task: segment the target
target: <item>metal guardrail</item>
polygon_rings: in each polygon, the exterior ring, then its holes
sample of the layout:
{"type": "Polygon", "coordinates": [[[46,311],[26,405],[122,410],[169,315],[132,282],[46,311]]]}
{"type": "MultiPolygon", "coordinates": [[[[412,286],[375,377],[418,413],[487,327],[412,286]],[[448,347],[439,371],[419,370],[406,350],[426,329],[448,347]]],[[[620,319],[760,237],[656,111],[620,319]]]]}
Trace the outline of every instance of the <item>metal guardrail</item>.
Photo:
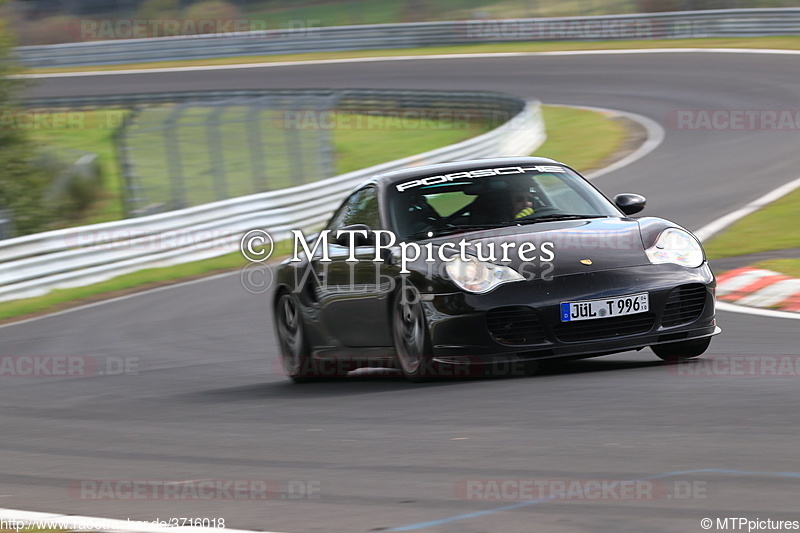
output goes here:
{"type": "Polygon", "coordinates": [[[769,9],[734,9],[619,15],[501,20],[484,20],[370,25],[260,31],[220,34],[120,40],[17,47],[17,59],[27,67],[62,67],[187,60],[203,58],[318,52],[421,47],[522,41],[658,39],[707,37],[738,37],[800,34],[800,8],[773,8],[769,9]]]}
{"type": "MultiPolygon", "coordinates": [[[[289,238],[291,229],[314,230],[324,224],[337,206],[356,185],[374,175],[411,166],[464,159],[529,154],[545,141],[544,126],[538,101],[526,101],[495,93],[496,102],[514,111],[511,120],[484,134],[453,145],[316,182],[286,189],[215,202],[176,211],[94,225],[42,233],[0,241],[0,302],[42,295],[53,289],[87,285],[139,270],[183,263],[226,254],[238,249],[238,242],[244,233],[254,228],[266,228],[276,240],[289,238]]],[[[491,93],[483,93],[485,99],[491,99],[491,93]]]]}
{"type": "Polygon", "coordinates": [[[107,111],[97,115],[94,121],[101,128],[115,123],[114,143],[124,181],[122,198],[125,216],[141,216],[313,182],[335,175],[334,130],[407,130],[414,127],[465,130],[504,123],[522,110],[523,103],[516,98],[474,91],[431,91],[336,89],[262,90],[173,92],[151,95],[144,94],[38,99],[28,100],[25,105],[36,108],[98,109],[107,111]],[[123,115],[118,108],[130,110],[123,115]]]}

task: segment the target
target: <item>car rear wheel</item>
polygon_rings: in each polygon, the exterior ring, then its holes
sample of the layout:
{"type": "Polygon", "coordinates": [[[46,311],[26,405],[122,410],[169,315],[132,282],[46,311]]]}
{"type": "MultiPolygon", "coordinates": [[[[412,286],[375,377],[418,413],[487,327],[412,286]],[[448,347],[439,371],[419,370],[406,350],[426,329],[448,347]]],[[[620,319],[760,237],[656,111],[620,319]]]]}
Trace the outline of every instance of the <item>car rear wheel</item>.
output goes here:
{"type": "Polygon", "coordinates": [[[312,380],[317,377],[309,351],[305,336],[304,325],[300,309],[300,305],[296,297],[289,293],[284,293],[279,297],[275,311],[275,317],[280,350],[286,375],[296,382],[303,382],[312,380]]]}
{"type": "Polygon", "coordinates": [[[406,378],[415,382],[422,381],[436,377],[429,363],[431,350],[425,315],[418,290],[412,286],[405,285],[398,290],[393,301],[392,323],[393,337],[398,365],[406,378]]]}
{"type": "Polygon", "coordinates": [[[677,342],[650,346],[657,356],[662,359],[670,362],[679,361],[690,358],[696,357],[703,354],[709,346],[711,341],[711,337],[696,339],[687,341],[677,342]]]}

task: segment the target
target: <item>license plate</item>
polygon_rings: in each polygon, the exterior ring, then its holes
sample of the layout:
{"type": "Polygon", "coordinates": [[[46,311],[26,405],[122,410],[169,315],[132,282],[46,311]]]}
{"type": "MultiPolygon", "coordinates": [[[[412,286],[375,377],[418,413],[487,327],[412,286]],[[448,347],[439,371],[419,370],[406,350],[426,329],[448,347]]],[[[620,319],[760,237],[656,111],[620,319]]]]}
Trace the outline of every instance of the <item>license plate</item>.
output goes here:
{"type": "Polygon", "coordinates": [[[649,301],[647,293],[593,300],[561,303],[561,322],[586,320],[615,317],[647,312],[649,308],[649,301]]]}

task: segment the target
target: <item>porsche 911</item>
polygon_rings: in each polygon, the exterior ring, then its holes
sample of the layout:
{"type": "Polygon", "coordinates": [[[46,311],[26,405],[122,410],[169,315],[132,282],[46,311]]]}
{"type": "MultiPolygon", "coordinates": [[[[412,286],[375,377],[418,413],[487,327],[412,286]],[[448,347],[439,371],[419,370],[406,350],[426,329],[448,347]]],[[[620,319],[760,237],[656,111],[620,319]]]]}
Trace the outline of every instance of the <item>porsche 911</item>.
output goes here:
{"type": "Polygon", "coordinates": [[[414,382],[450,375],[473,375],[477,370],[506,365],[528,365],[556,358],[587,358],[649,347],[658,357],[670,361],[698,356],[708,348],[712,336],[720,332],[715,319],[715,280],[698,239],[687,230],[668,220],[652,217],[631,217],[645,208],[645,197],[625,192],[610,199],[568,165],[543,157],[517,157],[473,160],[411,168],[379,175],[363,183],[342,202],[322,231],[307,236],[295,231],[295,253],[278,267],[272,302],[277,339],[286,374],[296,382],[345,373],[360,367],[393,366],[414,382]]]}

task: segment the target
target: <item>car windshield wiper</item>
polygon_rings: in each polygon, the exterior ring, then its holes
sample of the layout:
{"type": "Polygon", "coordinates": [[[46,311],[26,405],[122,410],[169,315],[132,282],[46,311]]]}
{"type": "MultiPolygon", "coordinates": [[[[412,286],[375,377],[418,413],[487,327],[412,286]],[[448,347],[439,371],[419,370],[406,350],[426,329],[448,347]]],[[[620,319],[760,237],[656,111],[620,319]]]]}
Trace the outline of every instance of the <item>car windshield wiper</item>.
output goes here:
{"type": "Polygon", "coordinates": [[[449,226],[438,228],[431,228],[413,233],[407,236],[408,239],[412,239],[429,238],[465,232],[477,230],[493,229],[502,227],[506,227],[516,225],[516,221],[487,224],[480,224],[449,226]]]}
{"type": "Polygon", "coordinates": [[[530,223],[554,221],[565,220],[590,219],[599,218],[608,218],[608,215],[597,215],[575,214],[545,214],[537,216],[535,214],[524,217],[515,220],[515,222],[522,223],[530,223]]]}

